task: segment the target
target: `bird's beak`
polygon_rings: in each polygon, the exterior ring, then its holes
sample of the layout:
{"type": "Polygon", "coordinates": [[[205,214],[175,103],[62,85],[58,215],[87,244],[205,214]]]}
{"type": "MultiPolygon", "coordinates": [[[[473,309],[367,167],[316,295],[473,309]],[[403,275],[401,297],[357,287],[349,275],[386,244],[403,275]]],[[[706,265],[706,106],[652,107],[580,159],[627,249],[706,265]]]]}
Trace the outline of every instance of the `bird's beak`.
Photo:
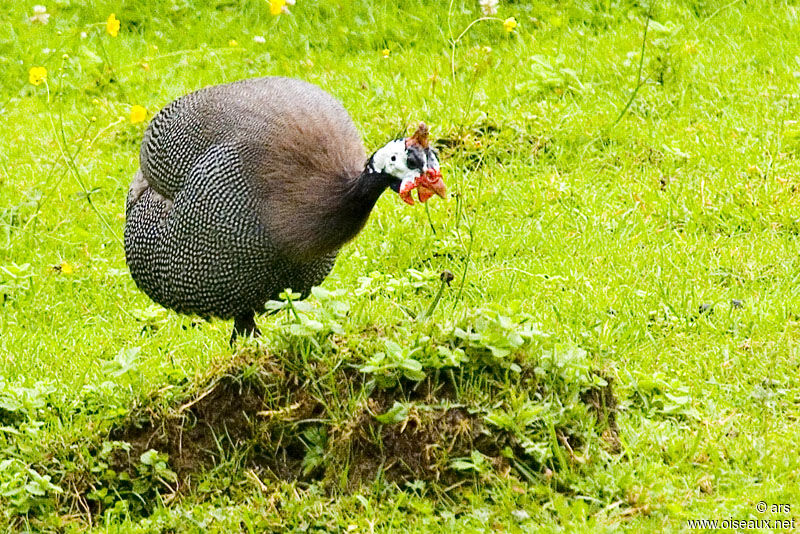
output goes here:
{"type": "Polygon", "coordinates": [[[399,195],[403,201],[410,205],[414,205],[414,200],[411,194],[415,188],[418,192],[418,199],[421,203],[425,202],[435,194],[442,198],[446,198],[446,187],[442,179],[441,173],[439,169],[429,169],[415,178],[407,178],[402,181],[399,190],[399,195]]]}

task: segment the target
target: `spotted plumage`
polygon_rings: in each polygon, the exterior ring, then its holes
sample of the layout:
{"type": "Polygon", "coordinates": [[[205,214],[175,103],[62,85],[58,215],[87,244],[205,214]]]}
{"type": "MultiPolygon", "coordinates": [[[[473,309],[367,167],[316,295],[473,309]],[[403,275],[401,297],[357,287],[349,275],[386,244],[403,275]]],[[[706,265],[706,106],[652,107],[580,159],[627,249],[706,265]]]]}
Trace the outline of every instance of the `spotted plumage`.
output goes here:
{"type": "Polygon", "coordinates": [[[331,271],[339,248],[359,232],[381,192],[412,174],[419,177],[428,162],[402,154],[390,170],[369,165],[357,130],[341,104],[316,86],[294,79],[266,77],[206,88],[185,96],[166,106],[154,117],[143,138],[139,168],[129,190],[126,207],[125,248],[129,269],[138,286],[153,300],[180,313],[236,319],[234,333],[255,333],[254,314],[263,311],[266,300],[275,299],[287,287],[305,295],[331,271]],[[402,174],[393,170],[402,165],[402,174]]]}

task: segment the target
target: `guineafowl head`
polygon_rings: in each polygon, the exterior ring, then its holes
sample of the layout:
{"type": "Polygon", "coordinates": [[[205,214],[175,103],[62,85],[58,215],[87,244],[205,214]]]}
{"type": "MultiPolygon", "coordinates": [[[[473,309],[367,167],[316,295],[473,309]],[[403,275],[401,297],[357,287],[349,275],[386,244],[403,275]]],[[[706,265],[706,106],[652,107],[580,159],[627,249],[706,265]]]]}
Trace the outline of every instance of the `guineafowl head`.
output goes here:
{"type": "Polygon", "coordinates": [[[418,192],[418,198],[420,202],[426,202],[434,193],[446,199],[446,188],[441,174],[436,150],[428,143],[428,127],[422,122],[411,137],[392,140],[375,152],[368,161],[368,171],[383,175],[388,182],[388,186],[400,196],[402,200],[411,205],[415,204],[411,194],[415,188],[418,192]]]}

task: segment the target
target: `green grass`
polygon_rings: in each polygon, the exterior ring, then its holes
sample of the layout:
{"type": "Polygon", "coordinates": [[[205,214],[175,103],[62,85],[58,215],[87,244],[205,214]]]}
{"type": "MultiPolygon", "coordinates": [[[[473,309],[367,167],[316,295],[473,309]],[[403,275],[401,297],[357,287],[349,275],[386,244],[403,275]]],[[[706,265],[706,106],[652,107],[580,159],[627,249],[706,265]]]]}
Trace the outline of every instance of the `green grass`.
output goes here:
{"type": "MultiPolygon", "coordinates": [[[[48,26],[28,23],[33,4],[0,0],[0,365],[0,479],[0,525],[36,531],[156,532],[161,531],[515,532],[686,531],[686,519],[788,519],[800,505],[797,487],[800,341],[800,183],[798,107],[800,12],[791,2],[664,1],[653,4],[639,89],[626,113],[618,120],[635,88],[647,12],[631,1],[501,2],[497,21],[477,22],[452,48],[454,39],[481,14],[476,1],[339,2],[298,0],[291,14],[273,18],[265,1],[190,0],[125,2],[54,0],[48,26]],[[345,292],[333,300],[350,311],[345,317],[312,310],[309,315],[343,332],[293,332],[286,314],[259,319],[266,339],[231,356],[228,322],[204,322],[163,311],[137,290],[126,269],[121,241],[126,190],[138,164],[138,146],[146,124],[130,124],[130,106],[145,105],[149,116],[175,98],[199,87],[262,75],[295,76],[317,84],[344,102],[370,149],[422,119],[440,144],[450,199],[410,208],[388,193],[380,199],[364,231],[344,249],[323,288],[345,292]],[[92,515],[80,507],[87,481],[104,481],[100,445],[133,414],[168,415],[237,362],[270,362],[321,393],[326,428],[337,430],[361,413],[374,383],[344,384],[344,370],[357,376],[387,339],[411,347],[462,347],[452,328],[475,326],[486,309],[496,309],[513,324],[503,335],[534,322],[540,332],[509,355],[481,360],[467,349],[466,360],[437,374],[435,357],[422,367],[428,378],[462,386],[458,398],[481,418],[543,401],[571,399],[562,412],[545,402],[545,413],[585,438],[573,453],[537,434],[544,427],[524,427],[546,450],[541,458],[517,457],[531,473],[484,467],[455,483],[374,481],[353,489],[330,481],[342,451],[324,448],[326,478],[284,482],[245,465],[246,451],[228,450],[188,490],[172,496],[168,467],[134,461],[134,488],[92,515]],[[610,453],[587,411],[576,410],[576,396],[588,386],[585,364],[613,380],[621,451],[610,453]],[[417,322],[402,310],[426,310],[439,288],[438,273],[446,268],[456,275],[431,318],[417,322]],[[756,502],[791,504],[792,513],[758,513],[756,502]],[[537,390],[508,368],[514,361],[538,377],[537,390]],[[105,33],[105,19],[112,11],[123,23],[117,38],[105,33]],[[47,83],[28,84],[29,68],[46,66],[47,83]],[[520,26],[506,34],[501,21],[514,15],[520,26]],[[566,359],[560,367],[547,358],[553,352],[566,359]]],[[[386,390],[416,410],[408,380],[386,390]]]]}

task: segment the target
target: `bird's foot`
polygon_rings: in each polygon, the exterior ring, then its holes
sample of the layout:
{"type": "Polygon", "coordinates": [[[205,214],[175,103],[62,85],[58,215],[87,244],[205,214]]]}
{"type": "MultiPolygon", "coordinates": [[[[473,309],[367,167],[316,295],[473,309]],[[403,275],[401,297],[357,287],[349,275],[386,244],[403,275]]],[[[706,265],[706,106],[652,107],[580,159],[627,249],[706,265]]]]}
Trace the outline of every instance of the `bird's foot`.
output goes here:
{"type": "Polygon", "coordinates": [[[255,338],[260,337],[261,333],[255,322],[254,314],[251,313],[246,315],[236,317],[234,321],[234,326],[230,340],[230,344],[232,347],[239,337],[251,337],[255,338]]]}

